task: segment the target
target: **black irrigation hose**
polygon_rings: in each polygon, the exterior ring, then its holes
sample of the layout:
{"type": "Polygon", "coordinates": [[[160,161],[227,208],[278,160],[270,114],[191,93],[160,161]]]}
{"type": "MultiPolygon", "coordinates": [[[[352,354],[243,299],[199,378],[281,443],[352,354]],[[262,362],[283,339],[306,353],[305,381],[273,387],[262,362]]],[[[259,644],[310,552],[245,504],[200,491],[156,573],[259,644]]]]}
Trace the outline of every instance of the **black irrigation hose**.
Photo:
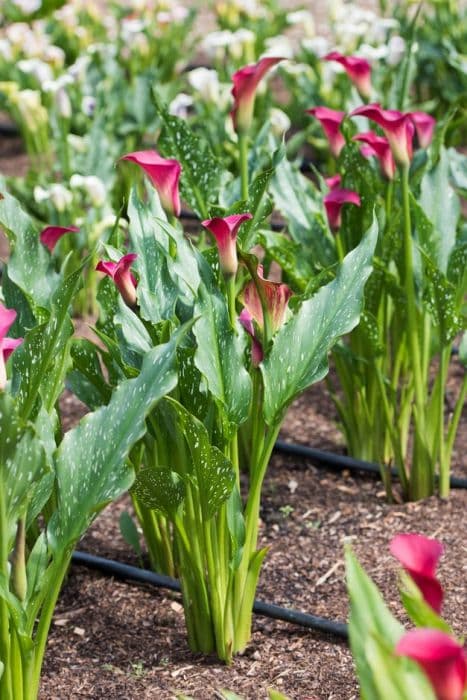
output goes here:
{"type": "MultiPolygon", "coordinates": [[[[344,455],[340,455],[320,450],[303,445],[278,440],[275,444],[275,451],[288,455],[301,457],[309,460],[319,466],[335,469],[341,471],[345,470],[362,472],[367,473],[378,478],[381,472],[379,465],[350,457],[344,455]]],[[[467,488],[467,479],[458,477],[450,476],[450,488],[456,488],[463,489],[467,488]]],[[[397,470],[393,468],[391,471],[391,476],[397,479],[398,475],[397,470]]]]}
{"type": "Polygon", "coordinates": [[[0,125],[0,134],[1,136],[10,137],[14,137],[19,136],[20,133],[17,126],[15,124],[3,123],[1,124],[0,125]]]}
{"type": "MultiPolygon", "coordinates": [[[[170,577],[101,557],[79,551],[75,551],[72,556],[72,563],[95,570],[122,580],[129,580],[169,589],[177,592],[181,591],[180,582],[170,577]]],[[[280,620],[330,634],[346,640],[348,639],[347,625],[341,622],[337,622],[306,613],[255,600],[253,608],[254,614],[280,620]]]]}

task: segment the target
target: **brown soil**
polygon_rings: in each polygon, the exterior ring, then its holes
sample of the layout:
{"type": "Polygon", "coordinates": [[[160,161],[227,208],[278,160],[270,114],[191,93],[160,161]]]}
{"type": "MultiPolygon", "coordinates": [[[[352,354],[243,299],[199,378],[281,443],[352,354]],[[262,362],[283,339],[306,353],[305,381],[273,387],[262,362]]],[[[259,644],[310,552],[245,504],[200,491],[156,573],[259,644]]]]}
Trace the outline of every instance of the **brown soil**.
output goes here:
{"type": "MultiPolygon", "coordinates": [[[[268,687],[285,692],[293,700],[356,700],[359,693],[347,644],[329,636],[256,616],[251,643],[243,656],[237,657],[231,667],[190,653],[186,640],[180,596],[147,586],[122,583],[74,565],[60,597],[49,640],[40,696],[44,700],[88,698],[171,700],[182,692],[197,700],[219,699],[218,690],[231,689],[248,700],[266,699],[268,687]]],[[[347,618],[347,599],[344,579],[343,544],[350,541],[363,565],[382,589],[391,608],[403,619],[397,591],[397,565],[388,553],[388,543],[396,532],[415,531],[440,539],[447,549],[440,567],[440,577],[446,592],[444,614],[459,635],[466,631],[462,605],[466,595],[465,564],[466,492],[454,491],[449,501],[432,498],[422,502],[391,506],[386,504],[380,481],[319,470],[304,461],[275,455],[265,485],[262,511],[261,544],[271,547],[260,580],[258,598],[339,621],[347,618]]],[[[310,443],[321,449],[341,450],[340,434],[333,425],[334,413],[322,384],[313,387],[291,407],[281,437],[310,443]]],[[[137,565],[137,560],[119,534],[118,515],[125,509],[131,509],[128,498],[109,507],[98,519],[80,545],[80,549],[137,565]]],[[[467,474],[467,418],[465,413],[457,442],[456,473],[467,474]]],[[[83,410],[70,395],[63,400],[65,413],[77,419],[83,410]]]]}

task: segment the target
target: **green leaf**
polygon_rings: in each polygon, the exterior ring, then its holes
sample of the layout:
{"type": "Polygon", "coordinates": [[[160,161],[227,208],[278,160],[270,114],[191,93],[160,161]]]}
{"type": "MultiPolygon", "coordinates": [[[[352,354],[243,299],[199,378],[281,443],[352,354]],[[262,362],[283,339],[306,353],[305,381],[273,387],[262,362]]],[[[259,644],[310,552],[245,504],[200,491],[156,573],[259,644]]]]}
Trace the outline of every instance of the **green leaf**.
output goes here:
{"type": "Polygon", "coordinates": [[[393,616],[387,607],[377,587],[362,568],[350,548],[346,550],[346,563],[347,585],[350,602],[349,635],[351,648],[355,663],[360,684],[362,697],[376,700],[384,697],[379,695],[377,681],[374,677],[372,663],[367,654],[367,643],[370,637],[384,639],[393,649],[404,632],[404,628],[393,616]]]}
{"type": "Polygon", "coordinates": [[[289,698],[283,694],[273,689],[269,689],[268,692],[269,700],[289,700],[289,698]]]}
{"type": "Polygon", "coordinates": [[[323,378],[328,370],[328,353],[339,337],[349,332],[357,325],[362,305],[364,286],[370,274],[372,257],[375,247],[378,233],[376,219],[373,224],[357,248],[347,255],[342,263],[335,280],[320,289],[315,296],[304,301],[291,319],[282,326],[274,337],[271,351],[261,365],[264,383],[264,415],[267,423],[272,426],[280,419],[285,409],[297,395],[313,383],[323,378]]]}
{"type": "Polygon", "coordinates": [[[432,261],[441,272],[446,273],[450,253],[456,243],[456,230],[460,209],[459,200],[455,192],[449,183],[449,158],[444,147],[440,153],[440,158],[436,166],[424,175],[421,184],[420,206],[433,226],[433,236],[431,257],[432,261]]]}
{"type": "Polygon", "coordinates": [[[156,108],[163,123],[163,129],[158,140],[158,147],[164,155],[178,160],[182,166],[182,175],[180,181],[181,196],[202,219],[208,218],[209,202],[217,202],[222,178],[222,172],[220,163],[214,155],[208,142],[201,136],[193,131],[185,120],[169,114],[170,113],[156,101],[156,108]]]}
{"type": "Polygon", "coordinates": [[[69,340],[74,330],[68,314],[69,307],[81,283],[82,268],[79,268],[65,279],[54,294],[51,303],[51,312],[48,322],[36,327],[27,333],[24,341],[13,355],[13,369],[20,379],[18,394],[19,408],[22,415],[26,418],[38,410],[38,402],[39,394],[46,410],[50,413],[61,391],[68,366],[69,354],[69,340]]]}
{"type": "Polygon", "coordinates": [[[71,354],[74,369],[68,374],[66,383],[68,388],[84,403],[92,410],[94,410],[103,404],[107,404],[111,396],[111,389],[104,378],[96,346],[88,340],[79,338],[81,339],[74,339],[71,346],[71,354]]]}
{"type": "Polygon", "coordinates": [[[126,464],[131,447],[145,434],[145,419],[160,399],[175,387],[177,379],[175,362],[177,342],[187,329],[182,328],[167,344],[156,347],[145,356],[139,376],[121,383],[114,393],[109,404],[84,418],[77,427],[66,434],[58,450],[56,461],[58,508],[49,524],[49,540],[53,549],[57,551],[72,547],[97,514],[104,506],[131,486],[134,478],[133,470],[126,464]]]}
{"type": "Polygon", "coordinates": [[[58,276],[51,268],[51,259],[47,250],[40,241],[38,231],[32,220],[21,207],[18,201],[2,189],[0,200],[0,223],[9,238],[12,250],[8,265],[8,275],[11,281],[15,283],[27,298],[33,310],[38,306],[49,308],[52,295],[58,284],[59,280],[58,276]]]}
{"type": "Polygon", "coordinates": [[[402,602],[407,613],[414,624],[419,627],[428,627],[442,630],[448,634],[452,634],[451,628],[433,609],[425,600],[422,593],[412,578],[402,570],[400,574],[402,584],[401,593],[402,602]]]}
{"type": "Polygon", "coordinates": [[[433,319],[435,326],[438,326],[441,346],[443,347],[452,341],[460,330],[462,330],[462,323],[456,307],[456,289],[447,279],[443,273],[438,270],[429,258],[425,257],[424,261],[425,269],[425,285],[423,297],[426,305],[433,319]]]}
{"type": "Polygon", "coordinates": [[[247,253],[255,243],[255,232],[259,225],[272,213],[273,207],[272,201],[267,195],[267,193],[271,179],[275,172],[275,168],[270,168],[259,173],[254,179],[249,188],[249,197],[244,210],[253,214],[253,218],[243,223],[239,232],[238,241],[241,246],[247,253]]]}
{"type": "Polygon", "coordinates": [[[173,518],[179,507],[183,501],[185,496],[185,485],[183,479],[175,472],[165,467],[161,466],[156,468],[150,467],[141,468],[137,473],[135,483],[132,490],[137,499],[143,503],[147,508],[158,511],[169,517],[173,518]]]}
{"type": "Polygon", "coordinates": [[[292,240],[285,235],[270,231],[261,231],[259,235],[259,242],[266,251],[270,257],[278,263],[290,282],[293,288],[301,292],[305,291],[309,283],[315,276],[315,270],[311,260],[307,258],[303,251],[303,246],[292,240]]]}
{"type": "Polygon", "coordinates": [[[206,283],[200,286],[197,301],[194,308],[194,316],[198,317],[193,330],[197,343],[194,360],[196,366],[206,380],[210,391],[220,404],[231,424],[238,426],[248,418],[251,395],[251,379],[244,365],[246,338],[244,333],[240,333],[238,323],[235,330],[231,326],[226,302],[215,284],[210,271],[205,269],[204,278],[206,283]]]}
{"type": "Polygon", "coordinates": [[[466,369],[467,367],[467,332],[466,330],[463,334],[459,347],[459,359],[462,364],[466,369]]]}
{"type": "Polygon", "coordinates": [[[142,552],[138,530],[133,519],[127,511],[123,511],[120,516],[119,521],[119,525],[120,531],[125,541],[134,551],[138,557],[142,557],[142,552]]]}

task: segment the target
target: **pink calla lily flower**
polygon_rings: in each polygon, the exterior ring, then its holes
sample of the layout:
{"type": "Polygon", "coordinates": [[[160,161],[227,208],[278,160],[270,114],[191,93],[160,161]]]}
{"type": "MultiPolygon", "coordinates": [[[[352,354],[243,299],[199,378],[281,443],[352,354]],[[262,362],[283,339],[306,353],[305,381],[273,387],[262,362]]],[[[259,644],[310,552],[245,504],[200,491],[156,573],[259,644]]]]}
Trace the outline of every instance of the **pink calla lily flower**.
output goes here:
{"type": "Polygon", "coordinates": [[[390,181],[395,177],[396,166],[389,142],[385,137],[379,136],[370,131],[370,132],[361,133],[354,136],[352,140],[362,142],[366,145],[361,148],[361,152],[364,157],[369,157],[373,156],[377,158],[380,164],[381,169],[383,173],[390,181]]]}
{"type": "Polygon", "coordinates": [[[256,90],[259,83],[265,74],[275,65],[284,59],[281,57],[264,57],[255,64],[248,65],[234,73],[232,76],[233,86],[231,93],[234,99],[234,104],[231,114],[235,130],[244,132],[249,130],[252,122],[256,90]]]}
{"type": "Polygon", "coordinates": [[[466,685],[467,675],[466,670],[467,658],[463,648],[457,641],[444,632],[436,629],[424,628],[416,628],[406,633],[399,641],[395,649],[396,655],[409,657],[419,665],[428,677],[438,700],[462,700],[466,685]]]}
{"type": "MultiPolygon", "coordinates": [[[[266,299],[266,304],[271,320],[272,332],[275,333],[283,324],[289,299],[292,295],[292,291],[286,284],[273,282],[263,277],[263,268],[260,264],[258,267],[258,281],[264,291],[266,299]]],[[[255,284],[252,280],[247,283],[240,296],[240,299],[251,316],[258,325],[262,331],[264,326],[263,312],[259,295],[255,284]]]]}
{"type": "Polygon", "coordinates": [[[391,540],[390,547],[391,553],[401,564],[404,569],[414,581],[420,590],[425,600],[433,609],[436,613],[440,613],[443,599],[443,590],[435,575],[438,562],[443,552],[443,546],[439,541],[417,534],[406,533],[397,535],[391,540]]]}
{"type": "Polygon", "coordinates": [[[350,116],[364,116],[378,124],[383,130],[391,148],[394,159],[402,165],[408,165],[412,159],[414,127],[410,114],[405,114],[395,110],[383,110],[380,105],[376,103],[362,106],[351,112],[350,116]]]}
{"type": "Polygon", "coordinates": [[[330,227],[334,231],[339,229],[341,225],[341,210],[343,205],[349,203],[359,207],[362,204],[359,195],[355,192],[351,190],[340,188],[335,188],[325,195],[323,199],[330,227]]]}
{"type": "Polygon", "coordinates": [[[425,112],[420,111],[408,113],[414,124],[419,145],[424,149],[428,148],[432,140],[434,131],[436,124],[436,120],[425,112]]]}
{"type": "Polygon", "coordinates": [[[131,265],[138,256],[132,253],[123,256],[118,262],[106,261],[101,261],[96,265],[96,270],[104,273],[112,278],[120,292],[125,302],[130,306],[134,306],[137,300],[136,293],[137,281],[130,269],[131,265]]]}
{"type": "Polygon", "coordinates": [[[335,50],[324,56],[324,60],[337,62],[342,65],[350,79],[353,82],[361,96],[366,99],[370,97],[372,89],[371,82],[371,65],[366,59],[354,56],[345,56],[335,50]]]}
{"type": "Polygon", "coordinates": [[[147,150],[132,152],[123,156],[119,159],[133,162],[140,166],[148,176],[158,193],[163,207],[171,215],[179,217],[181,209],[179,190],[179,181],[182,169],[180,163],[174,159],[164,159],[156,150],[147,150]]]}
{"type": "Polygon", "coordinates": [[[237,215],[230,215],[223,218],[217,217],[203,221],[202,225],[212,233],[216,240],[218,248],[221,268],[226,276],[233,276],[237,273],[238,263],[236,245],[238,231],[243,222],[253,218],[249,212],[237,215]]]}
{"type": "Polygon", "coordinates": [[[40,240],[42,244],[46,246],[51,253],[53,251],[55,246],[61,237],[67,233],[78,232],[80,228],[73,226],[66,227],[60,226],[48,226],[44,228],[40,234],[40,240]]]}
{"type": "Polygon", "coordinates": [[[6,335],[17,316],[17,312],[13,309],[8,309],[0,303],[0,390],[5,389],[7,377],[6,372],[6,362],[14,350],[23,342],[23,338],[12,338],[6,337],[6,335]]]}
{"type": "Polygon", "coordinates": [[[258,367],[263,359],[264,355],[260,341],[257,339],[253,322],[253,318],[247,309],[245,307],[240,314],[239,319],[240,323],[251,337],[252,338],[251,355],[252,363],[254,367],[258,367]]]}
{"type": "Polygon", "coordinates": [[[341,183],[341,177],[340,173],[335,175],[327,178],[323,178],[327,186],[331,191],[339,188],[341,183]]]}
{"type": "Polygon", "coordinates": [[[335,157],[338,157],[345,144],[345,139],[340,130],[340,126],[345,116],[345,112],[334,110],[323,106],[319,106],[306,110],[306,113],[315,117],[321,124],[321,126],[329,142],[331,151],[335,157]]]}

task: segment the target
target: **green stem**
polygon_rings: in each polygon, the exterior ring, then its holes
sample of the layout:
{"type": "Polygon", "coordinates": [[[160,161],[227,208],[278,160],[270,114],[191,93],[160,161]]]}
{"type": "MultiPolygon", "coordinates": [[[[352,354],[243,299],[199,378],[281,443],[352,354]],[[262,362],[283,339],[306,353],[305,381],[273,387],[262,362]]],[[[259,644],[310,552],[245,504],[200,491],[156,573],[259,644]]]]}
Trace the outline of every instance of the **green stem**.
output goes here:
{"type": "Polygon", "coordinates": [[[238,134],[239,150],[239,162],[241,186],[241,196],[242,200],[249,200],[249,187],[248,164],[248,133],[244,131],[240,131],[238,134]]]}
{"type": "MultiPolygon", "coordinates": [[[[0,678],[0,698],[3,700],[13,700],[11,682],[11,671],[10,624],[10,618],[7,604],[3,597],[0,597],[0,659],[4,666],[4,671],[0,678]]],[[[8,556],[9,552],[8,541],[8,525],[6,505],[4,491],[0,484],[0,572],[4,581],[8,582],[9,578],[8,567],[8,556]]]]}

